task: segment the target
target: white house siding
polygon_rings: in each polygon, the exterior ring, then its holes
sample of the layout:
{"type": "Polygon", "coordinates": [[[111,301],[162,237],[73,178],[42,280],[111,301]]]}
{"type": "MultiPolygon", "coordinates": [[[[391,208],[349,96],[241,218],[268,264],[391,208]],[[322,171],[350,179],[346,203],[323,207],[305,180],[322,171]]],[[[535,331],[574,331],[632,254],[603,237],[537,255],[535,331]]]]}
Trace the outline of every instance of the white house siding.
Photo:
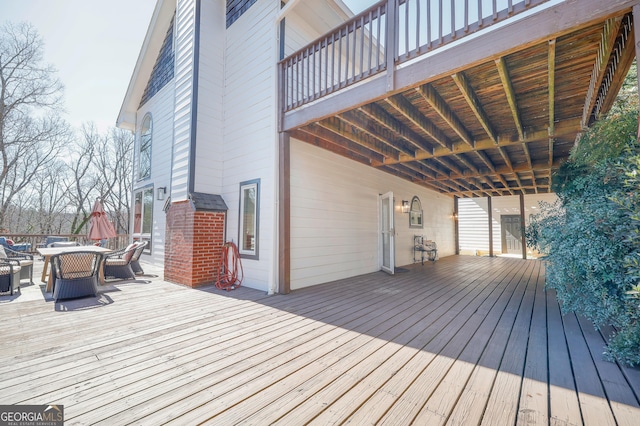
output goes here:
{"type": "MultiPolygon", "coordinates": [[[[468,198],[459,200],[459,237],[461,254],[489,254],[488,199],[484,198],[468,198]]],[[[519,195],[507,196],[492,197],[492,234],[494,255],[502,254],[502,238],[501,215],[520,215],[520,202],[519,195]]],[[[525,214],[525,227],[529,224],[531,215],[539,212],[539,202],[554,203],[557,199],[557,195],[552,194],[529,194],[524,196],[525,214]]],[[[528,256],[532,254],[531,249],[527,249],[528,256]]]]}
{"type": "MultiPolygon", "coordinates": [[[[156,94],[138,110],[136,124],[136,143],[134,167],[134,193],[139,189],[154,185],[154,190],[159,187],[168,187],[170,182],[171,158],[171,152],[173,136],[173,110],[174,82],[170,81],[156,94]],[[151,114],[153,122],[152,133],[152,139],[151,178],[137,182],[138,170],[138,148],[140,141],[140,132],[143,119],[147,112],[151,114]]],[[[163,209],[165,201],[159,201],[154,198],[151,255],[143,254],[143,260],[151,263],[160,265],[164,263],[165,233],[166,218],[163,209]]],[[[131,206],[135,205],[131,200],[131,206]]]]}
{"type": "Polygon", "coordinates": [[[475,255],[479,251],[489,252],[489,236],[488,213],[488,202],[486,198],[460,198],[458,202],[459,245],[460,254],[470,254],[475,255]]]}
{"type": "Polygon", "coordinates": [[[455,254],[455,241],[452,198],[429,190],[396,177],[291,138],[291,288],[295,289],[379,270],[379,195],[390,191],[394,192],[395,246],[395,262],[397,266],[413,263],[413,235],[422,235],[437,242],[440,257],[455,254]],[[400,208],[402,200],[410,201],[414,195],[419,197],[424,211],[424,229],[413,229],[409,227],[409,215],[401,212],[400,208]]]}
{"type": "Polygon", "coordinates": [[[195,166],[194,188],[196,192],[215,194],[221,194],[222,190],[223,160],[222,156],[223,134],[224,58],[225,14],[226,1],[222,0],[201,0],[200,41],[199,48],[198,109],[195,166]]]}
{"type": "Polygon", "coordinates": [[[272,0],[259,0],[226,30],[225,55],[224,136],[224,174],[222,195],[229,208],[227,219],[227,240],[238,242],[239,204],[240,182],[260,179],[259,229],[258,248],[259,259],[242,259],[245,286],[266,291],[274,288],[277,259],[274,253],[276,230],[275,223],[277,216],[276,203],[277,148],[276,109],[276,70],[277,50],[275,17],[280,3],[272,0]]]}
{"type": "Polygon", "coordinates": [[[191,141],[192,110],[191,106],[193,89],[193,69],[195,25],[195,0],[178,0],[177,5],[175,27],[175,69],[174,74],[175,88],[174,132],[172,173],[170,194],[173,201],[186,200],[188,188],[189,160],[191,141]]]}

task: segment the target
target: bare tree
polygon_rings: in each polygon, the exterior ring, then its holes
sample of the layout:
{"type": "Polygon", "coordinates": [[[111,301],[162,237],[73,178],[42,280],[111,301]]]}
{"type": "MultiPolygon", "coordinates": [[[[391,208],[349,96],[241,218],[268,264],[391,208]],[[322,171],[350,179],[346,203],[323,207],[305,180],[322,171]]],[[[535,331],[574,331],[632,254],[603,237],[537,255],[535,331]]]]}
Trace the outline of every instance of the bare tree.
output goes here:
{"type": "Polygon", "coordinates": [[[98,185],[99,181],[98,172],[95,164],[95,160],[104,140],[92,122],[82,126],[82,137],[76,144],[72,146],[68,154],[68,168],[70,172],[65,181],[68,191],[69,207],[75,212],[71,225],[71,233],[77,234],[83,232],[85,226],[90,218],[93,201],[102,196],[99,192],[98,185]]]}
{"type": "Polygon", "coordinates": [[[96,165],[99,175],[98,186],[105,209],[109,212],[117,233],[128,233],[128,228],[130,213],[130,192],[132,181],[133,142],[134,138],[133,134],[128,131],[114,128],[106,138],[103,147],[97,152],[96,165]]]}
{"type": "Polygon", "coordinates": [[[0,27],[0,227],[4,227],[7,212],[17,194],[24,190],[37,176],[40,171],[52,164],[55,160],[62,142],[69,137],[68,125],[61,119],[55,107],[60,107],[63,86],[55,76],[55,70],[50,66],[43,64],[43,46],[42,41],[33,27],[27,23],[17,24],[7,23],[0,27]]]}

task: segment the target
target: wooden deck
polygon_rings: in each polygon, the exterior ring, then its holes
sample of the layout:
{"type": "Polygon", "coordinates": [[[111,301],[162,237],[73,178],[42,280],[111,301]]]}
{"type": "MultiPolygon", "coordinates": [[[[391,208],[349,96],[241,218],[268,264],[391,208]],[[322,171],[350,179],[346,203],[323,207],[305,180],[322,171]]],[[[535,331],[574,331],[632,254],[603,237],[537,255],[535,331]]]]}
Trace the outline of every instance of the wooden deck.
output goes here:
{"type": "Polygon", "coordinates": [[[245,287],[226,293],[211,288],[192,290],[151,277],[106,285],[100,297],[57,303],[43,297],[38,285],[25,287],[21,297],[0,296],[3,326],[0,350],[1,404],[64,404],[66,424],[238,424],[443,424],[639,424],[640,370],[626,369],[602,360],[603,336],[587,322],[573,315],[562,316],[552,292],[544,292],[544,271],[541,261],[453,256],[422,266],[418,264],[392,277],[378,272],[273,297],[245,287]]]}

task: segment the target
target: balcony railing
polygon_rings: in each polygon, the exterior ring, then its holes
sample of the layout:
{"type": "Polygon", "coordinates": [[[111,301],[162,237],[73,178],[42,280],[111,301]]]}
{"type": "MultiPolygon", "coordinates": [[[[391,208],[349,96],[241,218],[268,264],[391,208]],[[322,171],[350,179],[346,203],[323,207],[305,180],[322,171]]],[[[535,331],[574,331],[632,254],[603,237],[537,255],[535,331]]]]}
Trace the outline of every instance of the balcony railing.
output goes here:
{"type": "MultiPolygon", "coordinates": [[[[10,239],[17,244],[27,243],[31,245],[30,253],[36,253],[37,248],[43,246],[47,237],[54,236],[53,234],[3,234],[6,238],[10,239]]],[[[106,247],[114,250],[120,248],[126,247],[129,242],[129,234],[119,234],[114,238],[108,239],[106,243],[106,247]]],[[[89,240],[86,234],[54,234],[57,236],[66,238],[70,241],[75,241],[83,245],[93,244],[94,241],[89,240]]]]}
{"type": "Polygon", "coordinates": [[[548,1],[542,0],[383,0],[349,20],[341,26],[279,62],[281,103],[282,111],[287,112],[368,78],[395,68],[403,63],[514,16],[548,1]]]}

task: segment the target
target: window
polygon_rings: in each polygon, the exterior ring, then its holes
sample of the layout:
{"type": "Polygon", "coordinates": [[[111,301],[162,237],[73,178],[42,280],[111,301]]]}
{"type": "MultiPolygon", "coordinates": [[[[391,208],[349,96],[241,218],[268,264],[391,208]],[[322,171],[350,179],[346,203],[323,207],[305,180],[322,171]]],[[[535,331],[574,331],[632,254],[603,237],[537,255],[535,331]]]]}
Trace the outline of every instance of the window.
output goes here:
{"type": "Polygon", "coordinates": [[[141,180],[149,178],[151,174],[151,155],[152,133],[152,125],[151,114],[146,114],[142,123],[140,138],[138,172],[138,179],[141,180]]]}
{"type": "Polygon", "coordinates": [[[259,191],[260,179],[240,183],[240,199],[239,250],[241,257],[258,259],[259,215],[259,191]]]}
{"type": "Polygon", "coordinates": [[[420,200],[417,196],[414,196],[411,202],[410,209],[410,228],[423,228],[423,213],[420,200]]]}
{"type": "Polygon", "coordinates": [[[147,241],[148,243],[145,249],[145,253],[151,253],[151,243],[153,212],[153,199],[154,191],[152,187],[149,187],[136,192],[134,198],[134,220],[132,237],[134,241],[147,241]]]}

